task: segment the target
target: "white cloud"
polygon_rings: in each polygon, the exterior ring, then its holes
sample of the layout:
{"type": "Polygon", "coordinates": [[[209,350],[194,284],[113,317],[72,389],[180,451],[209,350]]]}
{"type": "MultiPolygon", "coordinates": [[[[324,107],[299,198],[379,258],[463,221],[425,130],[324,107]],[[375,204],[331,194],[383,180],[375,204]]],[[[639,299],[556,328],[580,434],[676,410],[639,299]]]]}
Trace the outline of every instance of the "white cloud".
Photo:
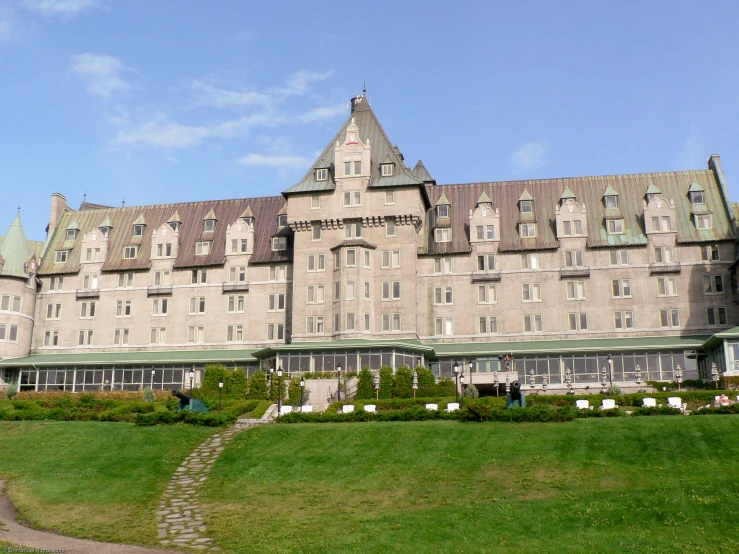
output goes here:
{"type": "Polygon", "coordinates": [[[114,93],[132,88],[131,84],[122,78],[120,74],[124,72],[132,72],[133,70],[123,65],[121,61],[114,57],[89,53],[73,56],[70,71],[86,79],[88,83],[87,90],[93,94],[106,97],[114,93]]]}
{"type": "Polygon", "coordinates": [[[227,90],[217,87],[207,81],[199,80],[193,80],[190,86],[196,93],[199,103],[219,108],[230,107],[244,107],[256,105],[265,105],[271,103],[272,98],[267,94],[256,92],[250,92],[227,90]]]}
{"type": "Polygon", "coordinates": [[[70,19],[83,12],[100,6],[100,0],[23,0],[23,5],[27,8],[40,14],[47,17],[58,17],[64,19],[70,19]]]}
{"type": "Polygon", "coordinates": [[[545,163],[545,155],[549,147],[549,140],[537,140],[525,144],[512,153],[509,158],[519,169],[524,170],[540,166],[545,163]]]}
{"type": "Polygon", "coordinates": [[[333,71],[329,71],[322,73],[312,72],[305,70],[301,70],[288,78],[286,84],[286,88],[276,89],[277,92],[287,95],[300,95],[306,93],[312,83],[324,80],[333,74],[333,71]]]}
{"type": "Polygon", "coordinates": [[[311,165],[314,160],[306,157],[300,156],[284,155],[270,156],[254,153],[250,153],[245,156],[237,160],[238,164],[246,166],[253,166],[268,167],[280,169],[305,169],[311,165]]]}
{"type": "Polygon", "coordinates": [[[300,122],[307,123],[326,119],[330,119],[346,114],[346,107],[343,105],[332,106],[315,108],[297,117],[300,122]]]}

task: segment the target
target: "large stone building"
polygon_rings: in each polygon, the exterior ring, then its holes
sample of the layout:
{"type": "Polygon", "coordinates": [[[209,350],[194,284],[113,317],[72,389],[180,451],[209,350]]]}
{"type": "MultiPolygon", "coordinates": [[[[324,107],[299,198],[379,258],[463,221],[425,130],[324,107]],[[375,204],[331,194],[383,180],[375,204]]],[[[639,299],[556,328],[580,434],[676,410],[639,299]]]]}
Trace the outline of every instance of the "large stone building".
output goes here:
{"type": "Polygon", "coordinates": [[[385,133],[364,95],[352,100],[352,112],[303,179],[280,196],[118,208],[83,203],[79,210],[71,210],[62,194],[53,194],[46,243],[27,242],[18,216],[0,245],[0,381],[19,381],[22,389],[137,389],[150,383],[166,388],[188,384],[188,371],[214,361],[249,369],[279,365],[289,372],[409,365],[428,364],[440,375],[448,375],[454,361],[470,367],[474,383],[491,383],[495,371],[510,372],[558,387],[570,372],[576,387],[598,386],[604,366],[615,383],[672,379],[679,364],[686,378],[707,377],[710,362],[730,371],[739,360],[737,288],[735,274],[737,223],[718,155],[708,159],[708,169],[646,174],[438,185],[420,160],[411,170],[385,133]]]}

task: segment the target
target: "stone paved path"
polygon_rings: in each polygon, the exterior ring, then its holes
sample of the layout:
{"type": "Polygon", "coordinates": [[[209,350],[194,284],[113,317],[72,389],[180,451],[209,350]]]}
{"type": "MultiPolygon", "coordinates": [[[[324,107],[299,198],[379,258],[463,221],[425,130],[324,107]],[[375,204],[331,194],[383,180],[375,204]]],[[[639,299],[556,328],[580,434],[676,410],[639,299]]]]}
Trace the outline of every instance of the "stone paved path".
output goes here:
{"type": "Polygon", "coordinates": [[[198,491],[205,481],[212,466],[227,444],[241,431],[269,420],[268,413],[260,420],[239,420],[237,424],[208,438],[190,454],[176,471],[163,496],[157,515],[160,544],[187,547],[203,550],[217,551],[219,547],[213,546],[213,539],[206,535],[207,531],[198,502],[198,491]]]}

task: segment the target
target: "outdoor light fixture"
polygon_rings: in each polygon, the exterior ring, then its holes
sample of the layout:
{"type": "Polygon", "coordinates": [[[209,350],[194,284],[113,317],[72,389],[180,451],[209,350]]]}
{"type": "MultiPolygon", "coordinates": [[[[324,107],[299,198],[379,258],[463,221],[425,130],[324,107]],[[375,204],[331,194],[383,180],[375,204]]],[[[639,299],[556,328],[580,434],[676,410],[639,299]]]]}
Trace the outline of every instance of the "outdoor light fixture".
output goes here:
{"type": "Polygon", "coordinates": [[[609,373],[609,380],[611,388],[613,388],[613,360],[611,356],[609,355],[608,359],[609,373]]]}
{"type": "Polygon", "coordinates": [[[336,366],[338,383],[337,390],[337,398],[338,402],[341,402],[341,380],[340,382],[342,368],[340,364],[336,366]]]}
{"type": "Polygon", "coordinates": [[[194,368],[189,371],[190,383],[190,390],[192,396],[192,394],[193,386],[195,374],[194,368]]]}
{"type": "Polygon", "coordinates": [[[464,375],[461,375],[459,379],[460,379],[461,386],[462,388],[461,403],[461,407],[464,407],[464,395],[465,379],[464,375]]]}
{"type": "Polygon", "coordinates": [[[681,384],[683,380],[683,371],[680,365],[678,364],[675,369],[675,381],[677,382],[678,386],[678,390],[681,390],[681,384]]]}
{"type": "Polygon", "coordinates": [[[607,390],[606,385],[607,387],[607,371],[605,366],[603,366],[601,374],[601,381],[602,387],[601,394],[606,394],[607,390]]]}
{"type": "Polygon", "coordinates": [[[153,391],[153,382],[155,374],[155,369],[152,369],[151,372],[151,383],[150,387],[153,391]]]}
{"type": "Polygon", "coordinates": [[[711,365],[711,379],[715,384],[715,388],[718,389],[719,377],[719,373],[715,362],[714,361],[711,365]]]}
{"type": "Polygon", "coordinates": [[[636,383],[638,387],[641,383],[641,370],[640,365],[637,364],[635,369],[636,383]]]}
{"type": "Polygon", "coordinates": [[[304,377],[301,377],[299,384],[300,384],[301,390],[301,411],[302,413],[303,399],[304,389],[305,385],[305,381],[304,377]]]}
{"type": "Polygon", "coordinates": [[[379,372],[375,374],[373,381],[375,390],[376,390],[376,396],[379,401],[380,378],[379,372]]]}
{"type": "Polygon", "coordinates": [[[568,367],[566,367],[565,372],[565,381],[567,388],[568,386],[568,390],[567,394],[574,394],[572,383],[573,378],[571,369],[568,367]]]}
{"type": "Polygon", "coordinates": [[[473,370],[473,361],[470,360],[468,363],[468,365],[469,373],[471,374],[473,370]]]}
{"type": "Polygon", "coordinates": [[[493,378],[494,380],[494,384],[496,392],[496,396],[499,396],[499,380],[498,371],[494,371],[493,378]]]}
{"type": "Polygon", "coordinates": [[[222,379],[218,384],[219,388],[219,411],[222,411],[222,398],[224,383],[222,379]]]}
{"type": "Polygon", "coordinates": [[[456,380],[455,393],[455,399],[458,404],[459,402],[459,375],[460,367],[459,362],[454,362],[453,371],[455,375],[456,380]]]}
{"type": "Polygon", "coordinates": [[[412,386],[413,390],[414,398],[416,397],[416,392],[418,388],[418,377],[417,372],[414,368],[413,373],[413,379],[412,386]]]}
{"type": "Polygon", "coordinates": [[[529,384],[531,389],[534,389],[535,381],[535,373],[534,369],[531,369],[529,372],[529,384]]]}
{"type": "Polygon", "coordinates": [[[278,416],[281,415],[281,406],[282,384],[282,380],[283,370],[281,366],[277,369],[278,381],[278,392],[277,396],[278,410],[278,416]]]}

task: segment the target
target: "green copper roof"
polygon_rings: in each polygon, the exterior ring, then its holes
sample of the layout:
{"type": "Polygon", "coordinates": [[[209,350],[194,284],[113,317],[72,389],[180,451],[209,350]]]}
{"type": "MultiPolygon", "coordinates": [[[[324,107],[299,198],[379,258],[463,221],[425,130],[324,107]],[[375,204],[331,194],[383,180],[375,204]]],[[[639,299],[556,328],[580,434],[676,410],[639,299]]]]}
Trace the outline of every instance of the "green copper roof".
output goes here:
{"type": "Polygon", "coordinates": [[[61,366],[114,366],[160,364],[186,364],[221,363],[225,364],[256,361],[251,350],[180,350],[176,351],[154,351],[83,353],[79,354],[50,354],[34,355],[26,357],[0,360],[0,367],[27,367],[34,366],[38,367],[61,366]]]}
{"type": "Polygon", "coordinates": [[[618,196],[618,194],[615,190],[611,185],[608,185],[608,186],[603,196],[618,196]]]}
{"type": "Polygon", "coordinates": [[[25,267],[26,263],[31,259],[31,253],[28,242],[26,239],[19,212],[12,223],[7,233],[0,244],[0,257],[4,261],[0,272],[0,276],[6,276],[24,278],[28,278],[25,267]]]}
{"type": "Polygon", "coordinates": [[[576,195],[567,187],[562,194],[559,200],[575,199],[576,195]]]}
{"type": "Polygon", "coordinates": [[[661,194],[661,190],[652,183],[650,182],[645,194],[661,194]]]}
{"type": "Polygon", "coordinates": [[[334,149],[337,142],[343,143],[347,127],[353,123],[358,127],[360,140],[365,144],[369,140],[371,152],[372,172],[369,187],[410,186],[423,184],[423,180],[415,176],[412,172],[404,163],[401,155],[393,146],[371,108],[368,102],[364,100],[356,105],[354,112],[349,116],[338,132],[329,143],[299,183],[285,190],[283,194],[329,191],[335,190],[334,149]],[[316,181],[315,169],[327,167],[326,161],[329,161],[329,178],[325,181],[316,181]],[[381,163],[395,163],[395,170],[392,176],[382,176],[379,167],[381,163]]]}
{"type": "Polygon", "coordinates": [[[519,202],[521,201],[534,200],[533,196],[529,193],[527,189],[524,189],[523,193],[521,195],[518,200],[519,202]]]}
{"type": "Polygon", "coordinates": [[[432,177],[423,163],[422,160],[419,160],[413,170],[413,175],[419,180],[423,182],[428,183],[435,182],[435,179],[432,177]]]}
{"type": "Polygon", "coordinates": [[[133,225],[146,225],[146,221],[144,216],[143,213],[139,215],[139,216],[133,223],[133,225]]]}
{"type": "Polygon", "coordinates": [[[80,230],[80,227],[76,219],[75,219],[65,228],[68,230],[80,230]]]}
{"type": "Polygon", "coordinates": [[[99,226],[99,228],[112,228],[112,223],[109,216],[106,216],[106,217],[103,221],[99,226]]]}
{"type": "Polygon", "coordinates": [[[688,192],[698,192],[705,191],[704,187],[703,187],[694,180],[691,184],[688,190],[688,192]]]}

